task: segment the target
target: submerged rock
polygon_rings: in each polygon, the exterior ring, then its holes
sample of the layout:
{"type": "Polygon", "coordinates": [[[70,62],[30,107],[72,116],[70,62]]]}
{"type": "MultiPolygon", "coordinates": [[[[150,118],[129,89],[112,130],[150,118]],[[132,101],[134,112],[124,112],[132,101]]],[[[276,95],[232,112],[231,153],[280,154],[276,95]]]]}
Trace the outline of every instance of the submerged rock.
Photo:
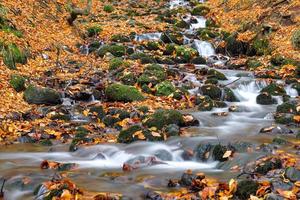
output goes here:
{"type": "Polygon", "coordinates": [[[276,102],[276,100],[271,97],[273,96],[268,93],[263,93],[259,94],[256,98],[256,100],[257,104],[264,105],[268,105],[275,104],[276,102]]]}

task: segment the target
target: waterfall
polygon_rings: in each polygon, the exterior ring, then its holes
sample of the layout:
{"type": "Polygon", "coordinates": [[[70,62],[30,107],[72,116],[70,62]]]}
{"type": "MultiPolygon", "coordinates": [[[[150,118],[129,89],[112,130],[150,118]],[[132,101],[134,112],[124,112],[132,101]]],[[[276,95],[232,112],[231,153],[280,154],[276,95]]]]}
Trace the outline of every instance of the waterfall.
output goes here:
{"type": "Polygon", "coordinates": [[[206,41],[194,40],[194,43],[193,44],[195,48],[196,48],[200,55],[207,58],[208,57],[215,55],[215,51],[212,44],[206,41]]]}

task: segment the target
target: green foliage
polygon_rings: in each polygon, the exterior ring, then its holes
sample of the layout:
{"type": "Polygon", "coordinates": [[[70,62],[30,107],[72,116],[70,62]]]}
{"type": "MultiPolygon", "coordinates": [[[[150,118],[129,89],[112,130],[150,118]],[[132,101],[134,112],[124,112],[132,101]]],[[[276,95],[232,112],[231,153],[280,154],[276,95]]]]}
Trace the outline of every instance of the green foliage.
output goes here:
{"type": "Polygon", "coordinates": [[[162,82],[158,84],[157,84],[155,88],[156,88],[156,95],[159,96],[168,96],[174,92],[175,92],[176,89],[175,88],[171,82],[167,80],[162,82]]]}
{"type": "Polygon", "coordinates": [[[293,45],[295,49],[300,49],[300,29],[299,29],[295,31],[292,36],[291,40],[293,45]]]}
{"type": "Polygon", "coordinates": [[[10,85],[18,92],[25,90],[25,78],[22,76],[17,74],[13,74],[12,76],[11,74],[10,85]]]}
{"type": "Polygon", "coordinates": [[[107,5],[109,4],[105,5],[104,4],[103,10],[108,13],[110,13],[114,11],[114,7],[111,5],[107,5]]]}

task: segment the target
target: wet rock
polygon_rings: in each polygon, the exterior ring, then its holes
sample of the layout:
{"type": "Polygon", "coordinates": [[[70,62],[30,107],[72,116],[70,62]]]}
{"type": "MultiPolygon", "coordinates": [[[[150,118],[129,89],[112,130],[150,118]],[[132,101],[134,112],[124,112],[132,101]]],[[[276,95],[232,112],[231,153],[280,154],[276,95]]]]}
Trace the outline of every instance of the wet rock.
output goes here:
{"type": "Polygon", "coordinates": [[[261,129],[260,132],[260,133],[264,133],[279,134],[293,134],[293,131],[291,129],[287,128],[284,126],[269,126],[271,127],[266,127],[261,129]]]}
{"type": "Polygon", "coordinates": [[[160,194],[156,192],[151,191],[149,192],[145,195],[145,199],[148,200],[163,200],[163,199],[160,194]]]}
{"type": "Polygon", "coordinates": [[[218,80],[227,80],[226,76],[222,73],[214,69],[209,69],[208,72],[208,76],[211,78],[216,78],[218,80]]]}
{"type": "Polygon", "coordinates": [[[234,195],[240,199],[247,199],[251,196],[249,195],[255,195],[257,190],[259,186],[260,185],[256,182],[252,180],[243,180],[238,183],[237,190],[234,195]]]}
{"type": "Polygon", "coordinates": [[[172,160],[173,157],[171,153],[166,150],[162,150],[164,149],[160,150],[159,150],[154,153],[154,155],[158,158],[163,161],[168,161],[172,160]]]}
{"type": "Polygon", "coordinates": [[[285,124],[290,125],[288,124],[293,124],[293,114],[277,113],[274,116],[275,122],[279,124],[285,124]]]}
{"type": "Polygon", "coordinates": [[[196,158],[202,161],[205,161],[209,159],[207,158],[209,158],[214,147],[215,146],[209,143],[205,143],[207,144],[199,144],[195,150],[194,151],[196,154],[196,158]]]}
{"type": "Polygon", "coordinates": [[[223,101],[213,101],[213,107],[219,108],[223,108],[227,107],[227,104],[223,101]]]}
{"type": "Polygon", "coordinates": [[[297,90],[299,97],[300,95],[300,83],[294,83],[292,86],[292,88],[297,90]]]}
{"type": "Polygon", "coordinates": [[[170,33],[164,32],[161,36],[160,40],[161,39],[164,43],[174,43],[180,45],[182,45],[184,40],[183,35],[179,33],[170,33]]]}
{"type": "Polygon", "coordinates": [[[300,181],[300,170],[295,168],[296,167],[289,167],[285,169],[285,177],[291,181],[293,182],[300,181]]]}
{"type": "Polygon", "coordinates": [[[183,20],[181,20],[176,23],[175,24],[176,27],[185,29],[189,29],[190,25],[190,24],[183,20]]]}
{"type": "Polygon", "coordinates": [[[165,130],[167,134],[168,137],[174,136],[178,136],[180,132],[180,127],[178,125],[174,124],[170,124],[166,126],[165,130]]]}
{"type": "Polygon", "coordinates": [[[61,102],[60,94],[54,90],[49,88],[42,88],[31,85],[24,91],[24,97],[25,101],[31,104],[42,104],[51,105],[60,104],[61,102]]]}
{"type": "Polygon", "coordinates": [[[111,53],[113,56],[120,57],[124,56],[126,52],[126,50],[125,46],[119,45],[104,45],[98,49],[96,53],[98,56],[102,57],[107,53],[111,53]]]}
{"type": "Polygon", "coordinates": [[[287,140],[277,137],[275,137],[272,141],[273,144],[281,145],[285,145],[289,143],[287,140]]]}
{"type": "Polygon", "coordinates": [[[144,53],[136,52],[138,53],[132,53],[134,54],[130,55],[130,59],[135,60],[140,60],[142,64],[156,63],[156,60],[151,56],[144,53]]]}
{"type": "Polygon", "coordinates": [[[282,103],[283,104],[277,106],[276,112],[281,113],[295,113],[296,111],[296,106],[293,104],[289,102],[286,102],[282,103]]]}
{"type": "Polygon", "coordinates": [[[194,57],[198,56],[198,52],[194,49],[186,46],[176,46],[175,49],[176,56],[175,61],[178,63],[186,63],[191,61],[191,59],[196,58],[194,57]]]}
{"type": "Polygon", "coordinates": [[[214,85],[209,84],[207,85],[203,85],[201,88],[202,94],[205,95],[209,96],[211,99],[216,100],[220,100],[222,95],[222,91],[219,87],[214,85]]]}
{"type": "Polygon", "coordinates": [[[258,164],[260,165],[256,167],[255,171],[260,174],[264,174],[264,175],[268,173],[270,170],[279,169],[282,167],[281,160],[277,159],[275,161],[271,160],[269,160],[265,162],[258,164]]]}
{"type": "Polygon", "coordinates": [[[196,105],[198,105],[198,110],[203,111],[209,111],[213,109],[213,103],[212,99],[208,96],[200,96],[200,97],[196,99],[196,105]]]}
{"type": "Polygon", "coordinates": [[[154,114],[150,115],[148,119],[144,122],[144,125],[150,128],[151,127],[158,127],[156,128],[161,129],[165,126],[171,124],[175,124],[179,126],[183,126],[184,124],[183,116],[179,111],[173,110],[157,110],[154,114]]]}
{"type": "Polygon", "coordinates": [[[207,15],[210,11],[211,10],[207,7],[202,5],[197,5],[199,6],[194,7],[192,11],[191,12],[192,15],[204,16],[207,15]]]}
{"type": "Polygon", "coordinates": [[[239,102],[238,98],[236,97],[233,91],[229,88],[224,88],[224,99],[225,101],[234,102],[239,102]]]}
{"type": "Polygon", "coordinates": [[[125,102],[140,101],[144,99],[143,95],[134,87],[120,84],[112,84],[108,86],[105,91],[106,97],[111,101],[120,101],[125,102]]]}
{"type": "Polygon", "coordinates": [[[272,186],[272,187],[276,192],[279,188],[281,190],[291,190],[293,188],[293,184],[291,183],[287,183],[283,182],[280,178],[279,180],[274,180],[271,182],[272,186]]]}
{"type": "Polygon", "coordinates": [[[284,198],[276,194],[272,193],[266,195],[266,200],[284,200],[284,198]]]}
{"type": "Polygon", "coordinates": [[[227,150],[227,147],[225,146],[223,146],[219,144],[215,146],[214,146],[213,150],[212,155],[215,161],[216,160],[222,162],[226,161],[229,159],[227,158],[223,158],[223,156],[227,150]]]}
{"type": "Polygon", "coordinates": [[[12,87],[13,87],[16,92],[18,92],[22,91],[26,89],[25,86],[25,78],[22,76],[17,74],[13,74],[13,76],[12,74],[9,82],[12,87]]]}
{"type": "Polygon", "coordinates": [[[259,94],[256,98],[256,100],[257,104],[264,105],[268,105],[275,104],[276,102],[276,100],[271,97],[273,96],[268,93],[263,93],[259,94]]]}
{"type": "Polygon", "coordinates": [[[237,34],[233,34],[226,38],[226,51],[232,56],[236,56],[246,54],[248,47],[246,44],[236,39],[237,38],[237,34]]]}
{"type": "Polygon", "coordinates": [[[142,75],[138,78],[138,82],[140,85],[144,85],[144,84],[148,85],[150,83],[154,85],[163,81],[166,79],[166,73],[163,68],[159,65],[155,64],[151,65],[147,65],[142,75]]]}
{"type": "Polygon", "coordinates": [[[172,94],[176,90],[172,83],[170,81],[166,80],[167,81],[164,81],[160,83],[155,86],[156,92],[156,96],[168,96],[172,94]]]}
{"type": "Polygon", "coordinates": [[[126,42],[130,42],[131,41],[129,37],[121,34],[115,34],[117,35],[113,35],[111,38],[112,41],[115,42],[122,43],[126,42]]]}
{"type": "Polygon", "coordinates": [[[23,136],[22,136],[18,138],[18,141],[21,143],[35,143],[35,140],[29,136],[27,135],[23,136]]]}
{"type": "Polygon", "coordinates": [[[205,83],[206,84],[210,84],[214,85],[218,84],[218,80],[215,78],[210,78],[206,80],[205,83]]]}
{"type": "Polygon", "coordinates": [[[262,93],[266,92],[267,93],[274,96],[281,96],[286,94],[286,93],[285,89],[281,86],[278,85],[274,83],[271,84],[262,89],[261,92],[262,93]]]}
{"type": "Polygon", "coordinates": [[[188,172],[183,173],[179,182],[181,186],[191,186],[192,184],[192,182],[195,177],[192,173],[188,171],[188,172]]]}
{"type": "Polygon", "coordinates": [[[205,58],[204,58],[200,56],[197,57],[192,59],[191,62],[193,64],[199,64],[199,65],[203,64],[203,65],[207,63],[205,58]]]}

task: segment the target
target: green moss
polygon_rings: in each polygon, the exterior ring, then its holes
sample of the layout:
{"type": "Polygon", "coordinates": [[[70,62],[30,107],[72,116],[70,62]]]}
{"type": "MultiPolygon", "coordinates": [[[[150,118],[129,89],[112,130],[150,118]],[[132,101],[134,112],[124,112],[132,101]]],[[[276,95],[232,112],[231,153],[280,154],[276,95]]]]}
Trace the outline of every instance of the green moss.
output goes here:
{"type": "Polygon", "coordinates": [[[117,57],[121,57],[125,55],[126,51],[126,48],[124,46],[120,45],[106,45],[102,46],[97,52],[97,55],[101,57],[103,57],[107,52],[108,54],[108,52],[117,57]]]}
{"type": "Polygon", "coordinates": [[[175,88],[171,82],[167,80],[165,81],[164,81],[156,85],[155,90],[156,88],[156,96],[168,96],[174,92],[175,92],[176,89],[175,88]]]}
{"type": "Polygon", "coordinates": [[[181,20],[177,22],[176,21],[175,26],[179,28],[187,29],[191,26],[186,22],[187,21],[181,20]]]}
{"type": "Polygon", "coordinates": [[[219,144],[215,146],[213,150],[212,155],[215,161],[216,160],[222,162],[226,161],[227,160],[229,159],[227,158],[223,158],[223,156],[227,150],[226,146],[223,146],[219,144]]]}
{"type": "Polygon", "coordinates": [[[114,11],[114,7],[111,5],[104,5],[103,10],[108,13],[110,13],[114,11]]]}
{"type": "Polygon", "coordinates": [[[297,90],[299,97],[300,95],[300,83],[294,83],[292,86],[293,89],[297,90]]]}
{"type": "Polygon", "coordinates": [[[154,41],[150,41],[146,44],[146,48],[151,51],[155,51],[159,49],[159,42],[154,41]]]}
{"type": "Polygon", "coordinates": [[[134,54],[130,55],[130,59],[137,60],[141,60],[142,65],[143,64],[154,63],[156,62],[154,58],[144,53],[139,52],[135,52],[137,53],[132,53],[134,54]]]}
{"type": "Polygon", "coordinates": [[[50,141],[52,140],[46,139],[42,140],[40,142],[41,145],[46,146],[51,146],[54,144],[50,141]]]}
{"type": "Polygon", "coordinates": [[[60,104],[61,102],[61,101],[59,93],[52,89],[48,88],[42,88],[31,85],[25,90],[24,94],[24,98],[28,103],[35,104],[45,104],[49,105],[60,104]]]}
{"type": "Polygon", "coordinates": [[[183,35],[180,33],[169,33],[165,32],[162,34],[160,39],[165,43],[174,43],[180,45],[182,45],[184,40],[183,35]]]}
{"type": "Polygon", "coordinates": [[[134,87],[120,84],[111,84],[113,85],[109,85],[106,89],[105,92],[108,99],[108,100],[115,101],[130,102],[135,101],[139,101],[144,99],[143,95],[134,87]]]}
{"type": "Polygon", "coordinates": [[[111,38],[112,41],[115,42],[130,42],[131,41],[129,37],[121,34],[116,34],[115,36],[114,34],[111,38]]]}
{"type": "Polygon", "coordinates": [[[149,107],[147,106],[140,106],[142,107],[138,107],[138,110],[144,113],[148,113],[149,111],[149,107]]]}
{"type": "Polygon", "coordinates": [[[184,62],[188,62],[193,58],[198,55],[198,52],[194,49],[189,47],[183,46],[176,46],[175,49],[176,56],[183,60],[184,62]]]}
{"type": "Polygon", "coordinates": [[[255,39],[252,44],[257,56],[267,55],[270,54],[272,50],[271,49],[269,43],[270,42],[266,39],[255,39]]]}
{"type": "Polygon", "coordinates": [[[116,70],[126,65],[124,61],[120,58],[114,58],[110,60],[109,65],[109,71],[116,70]]]}
{"type": "Polygon", "coordinates": [[[233,91],[229,88],[224,88],[224,95],[225,93],[224,98],[225,101],[234,102],[239,102],[238,98],[236,97],[233,91]]]}
{"type": "Polygon", "coordinates": [[[273,118],[275,118],[275,122],[279,124],[289,124],[293,122],[293,120],[292,116],[286,115],[277,115],[273,118]]]}
{"type": "Polygon", "coordinates": [[[258,67],[262,66],[263,64],[259,61],[255,59],[248,59],[246,63],[247,67],[251,69],[256,69],[258,67]]]}
{"type": "Polygon", "coordinates": [[[207,28],[201,28],[199,29],[198,29],[197,33],[198,37],[202,40],[209,40],[217,37],[221,35],[219,33],[207,28]]]}
{"type": "Polygon", "coordinates": [[[270,105],[276,103],[276,100],[271,97],[273,96],[268,93],[261,93],[263,94],[259,94],[256,98],[256,100],[257,104],[264,105],[270,105]]]}
{"type": "Polygon", "coordinates": [[[51,117],[51,120],[57,120],[70,121],[71,120],[71,116],[67,114],[63,114],[59,113],[60,114],[56,114],[51,117]]]}
{"type": "Polygon", "coordinates": [[[17,69],[16,64],[26,64],[27,60],[27,58],[23,51],[19,49],[17,45],[13,44],[9,44],[3,46],[1,54],[2,54],[4,64],[10,69],[17,69]]]}
{"type": "Polygon", "coordinates": [[[136,76],[132,73],[127,73],[121,77],[121,80],[123,84],[128,85],[134,85],[137,81],[137,80],[136,76]]]}
{"type": "Polygon", "coordinates": [[[102,106],[94,106],[90,108],[89,112],[95,114],[96,114],[96,116],[100,119],[101,119],[105,116],[105,112],[102,106]]]}
{"type": "Polygon", "coordinates": [[[198,110],[201,111],[209,111],[213,109],[213,103],[212,99],[208,96],[201,96],[197,98],[195,103],[196,103],[197,106],[198,104],[198,110]]]}
{"type": "Polygon", "coordinates": [[[246,49],[244,44],[243,43],[243,42],[237,40],[236,38],[237,34],[234,34],[230,35],[230,36],[226,38],[226,50],[230,55],[235,56],[242,55],[246,53],[247,49],[246,49]]]}
{"type": "Polygon", "coordinates": [[[214,69],[209,69],[208,72],[208,76],[211,78],[215,78],[219,80],[227,80],[226,76],[222,73],[214,69]]]}
{"type": "Polygon", "coordinates": [[[166,44],[164,54],[167,55],[172,55],[173,53],[174,51],[175,53],[175,46],[177,45],[173,44],[166,44]]]}
{"type": "Polygon", "coordinates": [[[240,199],[247,199],[251,196],[249,195],[255,195],[257,190],[258,190],[259,186],[260,185],[256,182],[251,180],[244,180],[240,182],[239,182],[237,187],[237,191],[235,192],[235,196],[240,199]]]}
{"type": "Polygon", "coordinates": [[[106,115],[102,120],[102,121],[105,125],[105,126],[109,127],[113,127],[113,125],[119,121],[121,120],[117,118],[110,115],[106,115]]]}
{"type": "Polygon", "coordinates": [[[151,65],[148,65],[145,69],[143,73],[138,79],[138,83],[141,85],[152,83],[154,85],[155,85],[161,82],[166,79],[166,73],[163,68],[159,65],[155,64],[151,65]]]}
{"type": "Polygon", "coordinates": [[[90,37],[97,36],[102,30],[102,28],[100,26],[96,25],[94,26],[89,27],[85,30],[87,30],[87,36],[90,37]]]}
{"type": "Polygon", "coordinates": [[[20,75],[16,74],[12,74],[14,75],[11,75],[10,84],[15,90],[15,91],[19,92],[24,90],[26,89],[25,86],[25,81],[26,81],[24,77],[20,75]]]}
{"type": "Polygon", "coordinates": [[[211,10],[207,7],[202,5],[197,5],[199,6],[194,7],[192,11],[191,12],[192,15],[198,15],[203,16],[207,15],[210,11],[211,10]]]}
{"type": "Polygon", "coordinates": [[[222,95],[222,90],[218,87],[217,86],[208,84],[209,85],[203,85],[201,88],[202,94],[205,95],[209,96],[211,99],[216,100],[220,100],[222,95]]]}
{"type": "Polygon", "coordinates": [[[288,143],[286,140],[278,137],[275,137],[272,141],[273,144],[282,145],[284,145],[288,143]]]}
{"type": "MultiPolygon", "coordinates": [[[[277,159],[273,161],[267,161],[262,163],[257,167],[256,167],[255,171],[260,174],[264,174],[263,175],[267,174],[270,170],[279,169],[282,167],[281,161],[278,159],[277,159]]],[[[279,138],[274,138],[276,139],[272,141],[274,142],[278,142],[282,143],[277,139],[279,138]]]]}
{"type": "Polygon", "coordinates": [[[281,113],[295,113],[296,111],[296,106],[294,104],[287,102],[286,102],[282,103],[283,104],[277,106],[276,112],[281,113]]]}
{"type": "Polygon", "coordinates": [[[161,129],[165,126],[171,124],[175,124],[179,126],[182,126],[184,123],[183,116],[179,111],[173,110],[157,110],[155,113],[150,116],[149,117],[144,124],[146,126],[150,128],[151,127],[158,127],[156,128],[161,129]]]}
{"type": "Polygon", "coordinates": [[[205,83],[206,84],[211,84],[215,85],[218,84],[218,79],[214,78],[210,78],[206,80],[205,83]]]}
{"type": "Polygon", "coordinates": [[[270,94],[271,95],[278,96],[285,95],[286,93],[285,89],[283,87],[278,85],[274,83],[272,83],[261,90],[261,93],[265,92],[270,94]]]}
{"type": "Polygon", "coordinates": [[[300,49],[300,29],[299,29],[295,31],[292,36],[291,40],[293,45],[295,49],[300,49]]]}

